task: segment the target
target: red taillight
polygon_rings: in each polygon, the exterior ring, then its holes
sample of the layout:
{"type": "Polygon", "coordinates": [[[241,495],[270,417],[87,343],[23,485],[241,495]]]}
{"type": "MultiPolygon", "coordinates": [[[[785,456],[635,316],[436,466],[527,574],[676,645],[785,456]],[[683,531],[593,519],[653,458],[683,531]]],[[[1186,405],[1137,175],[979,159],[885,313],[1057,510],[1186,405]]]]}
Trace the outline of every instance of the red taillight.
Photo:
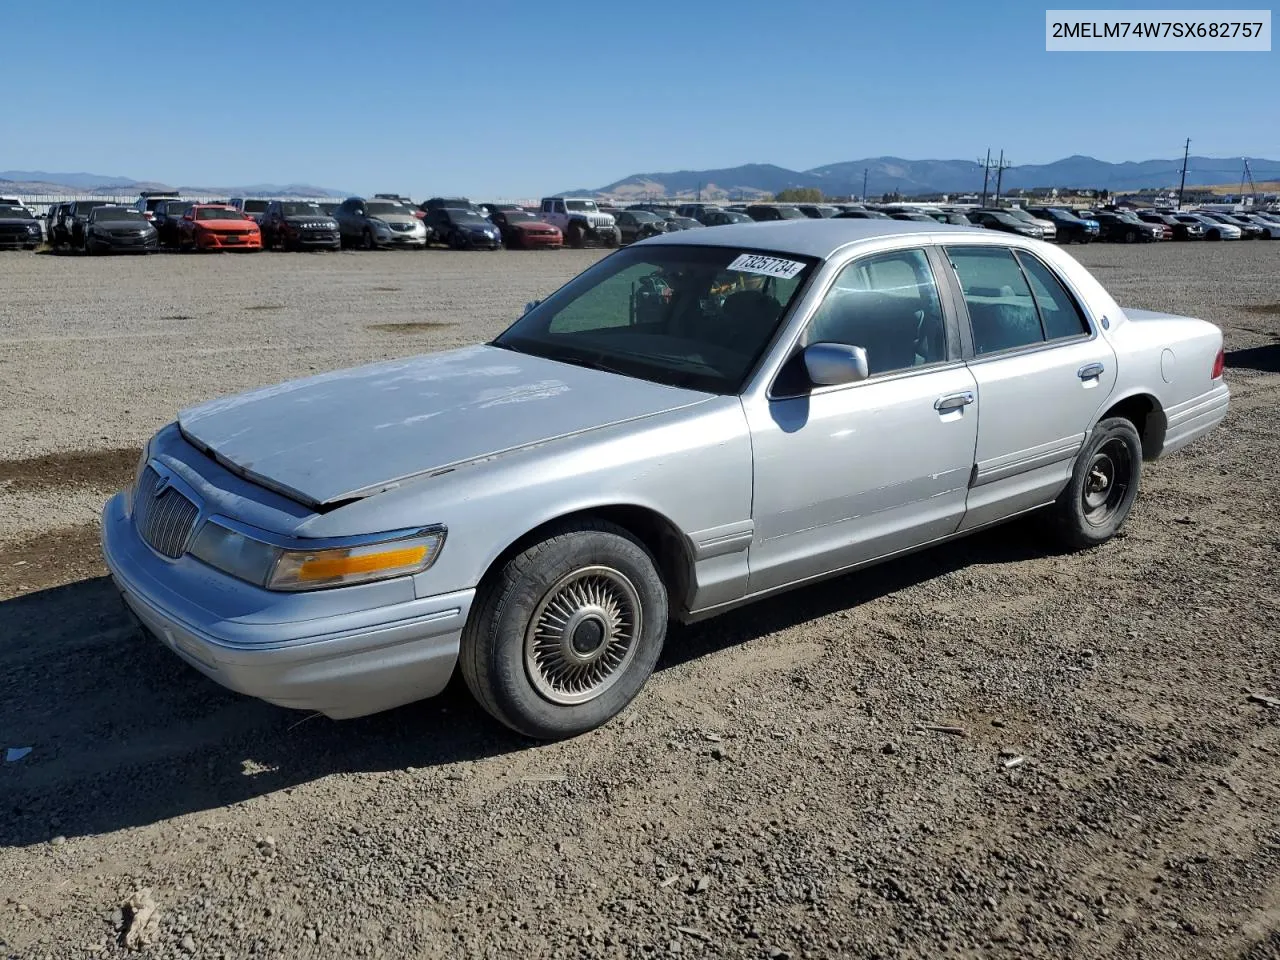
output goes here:
{"type": "Polygon", "coordinates": [[[1223,376],[1225,364],[1225,356],[1224,349],[1220,348],[1216,356],[1213,367],[1212,376],[1213,381],[1219,379],[1223,376]]]}

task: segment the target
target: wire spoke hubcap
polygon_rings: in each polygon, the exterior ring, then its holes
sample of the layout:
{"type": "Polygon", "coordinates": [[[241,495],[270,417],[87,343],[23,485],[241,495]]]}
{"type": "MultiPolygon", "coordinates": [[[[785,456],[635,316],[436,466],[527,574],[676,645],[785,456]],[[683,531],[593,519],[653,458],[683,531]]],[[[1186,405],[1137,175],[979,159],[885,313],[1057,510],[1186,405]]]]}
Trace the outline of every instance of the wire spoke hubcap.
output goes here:
{"type": "Polygon", "coordinates": [[[603,694],[621,678],[634,655],[643,624],[639,594],[627,576],[609,566],[584,567],[563,577],[548,590],[533,613],[525,638],[525,669],[535,690],[550,702],[562,705],[583,704],[603,694]]]}

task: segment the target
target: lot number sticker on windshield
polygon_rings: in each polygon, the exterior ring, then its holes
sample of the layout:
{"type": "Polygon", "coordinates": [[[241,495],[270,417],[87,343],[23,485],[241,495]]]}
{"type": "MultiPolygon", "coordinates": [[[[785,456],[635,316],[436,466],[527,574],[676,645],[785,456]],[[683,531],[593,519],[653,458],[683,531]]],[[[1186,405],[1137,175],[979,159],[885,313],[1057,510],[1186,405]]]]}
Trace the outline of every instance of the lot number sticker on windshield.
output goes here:
{"type": "Polygon", "coordinates": [[[785,279],[791,279],[804,269],[805,263],[779,258],[753,254],[742,254],[729,264],[727,269],[785,279]]]}

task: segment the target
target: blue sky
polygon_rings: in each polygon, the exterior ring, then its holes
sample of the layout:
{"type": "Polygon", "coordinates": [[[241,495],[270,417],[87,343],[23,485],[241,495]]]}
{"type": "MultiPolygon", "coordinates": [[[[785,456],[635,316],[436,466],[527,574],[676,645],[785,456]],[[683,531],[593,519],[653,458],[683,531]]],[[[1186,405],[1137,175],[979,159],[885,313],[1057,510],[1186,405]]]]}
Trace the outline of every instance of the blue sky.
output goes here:
{"type": "Polygon", "coordinates": [[[302,182],[357,192],[462,193],[475,197],[522,198],[571,187],[597,187],[632,173],[769,162],[800,169],[873,155],[970,160],[1001,146],[1013,163],[1039,163],[1078,153],[1113,161],[1178,156],[1185,136],[1197,155],[1280,157],[1280,53],[1047,53],[1044,49],[1045,5],[1032,3],[826,2],[799,4],[706,0],[628,2],[311,2],[221,0],[216,4],[46,0],[0,7],[3,34],[0,168],[84,171],[202,186],[302,182]]]}

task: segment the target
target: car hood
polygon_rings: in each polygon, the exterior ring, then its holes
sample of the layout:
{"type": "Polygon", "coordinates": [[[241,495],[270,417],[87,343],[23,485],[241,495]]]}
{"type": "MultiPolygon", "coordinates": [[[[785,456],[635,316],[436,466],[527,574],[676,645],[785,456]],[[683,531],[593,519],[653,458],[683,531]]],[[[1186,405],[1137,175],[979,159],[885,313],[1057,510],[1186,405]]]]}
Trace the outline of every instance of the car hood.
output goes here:
{"type": "Polygon", "coordinates": [[[314,223],[323,224],[326,229],[334,230],[338,229],[338,223],[334,218],[324,215],[299,215],[285,217],[284,220],[289,224],[295,226],[307,223],[314,223]]]}
{"type": "Polygon", "coordinates": [[[553,230],[557,229],[551,224],[541,221],[518,221],[509,224],[509,227],[518,231],[525,231],[534,230],[538,231],[553,230]]]}
{"type": "Polygon", "coordinates": [[[11,224],[39,224],[36,220],[30,218],[18,217],[0,217],[0,224],[10,225],[11,224]]]}
{"type": "Polygon", "coordinates": [[[107,229],[136,229],[145,231],[149,227],[153,228],[150,222],[143,220],[142,221],[125,219],[126,220],[96,220],[92,222],[91,226],[107,229]]]}
{"type": "Polygon", "coordinates": [[[368,219],[381,221],[387,223],[410,224],[421,223],[422,219],[410,214],[387,214],[385,215],[371,215],[368,219]]]}
{"type": "Polygon", "coordinates": [[[316,509],[372,495],[408,479],[704,401],[710,395],[481,345],[331,372],[212,401],[182,412],[177,422],[187,439],[234,471],[316,509]]]}

